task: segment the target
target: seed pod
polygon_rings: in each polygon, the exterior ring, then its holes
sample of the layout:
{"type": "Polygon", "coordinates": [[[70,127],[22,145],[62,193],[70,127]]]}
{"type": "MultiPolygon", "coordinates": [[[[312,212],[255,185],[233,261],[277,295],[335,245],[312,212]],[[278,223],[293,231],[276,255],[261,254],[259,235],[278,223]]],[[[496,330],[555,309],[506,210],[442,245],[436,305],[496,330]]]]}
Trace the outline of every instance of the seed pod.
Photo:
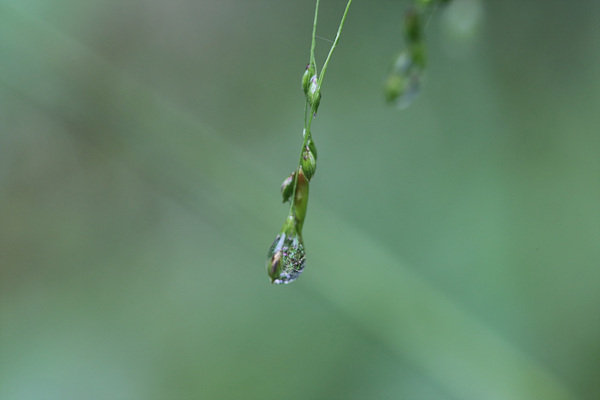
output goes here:
{"type": "Polygon", "coordinates": [[[316,158],[315,154],[308,145],[303,149],[301,163],[302,169],[309,182],[312,178],[316,170],[316,158]]]}
{"type": "Polygon", "coordinates": [[[312,77],[315,76],[315,68],[314,64],[308,64],[302,78],[302,87],[304,94],[308,97],[312,77]]]}
{"type": "Polygon", "coordinates": [[[312,152],[316,161],[317,158],[317,151],[316,146],[313,140],[312,141],[312,137],[310,137],[308,141],[308,146],[311,152],[312,152]]]}
{"type": "Polygon", "coordinates": [[[294,182],[296,172],[294,171],[290,176],[283,181],[281,188],[283,203],[288,202],[293,194],[294,182]]]}
{"type": "Polygon", "coordinates": [[[314,111],[315,116],[316,114],[320,104],[321,97],[321,93],[319,92],[313,95],[310,102],[309,103],[314,111]]]}
{"type": "Polygon", "coordinates": [[[417,44],[421,41],[422,35],[422,31],[421,26],[420,17],[415,7],[411,7],[405,14],[404,31],[405,37],[409,45],[417,44]]]}
{"type": "Polygon", "coordinates": [[[307,98],[308,102],[315,114],[316,114],[320,103],[321,95],[320,91],[318,87],[318,83],[317,76],[315,75],[311,78],[307,98]]]}

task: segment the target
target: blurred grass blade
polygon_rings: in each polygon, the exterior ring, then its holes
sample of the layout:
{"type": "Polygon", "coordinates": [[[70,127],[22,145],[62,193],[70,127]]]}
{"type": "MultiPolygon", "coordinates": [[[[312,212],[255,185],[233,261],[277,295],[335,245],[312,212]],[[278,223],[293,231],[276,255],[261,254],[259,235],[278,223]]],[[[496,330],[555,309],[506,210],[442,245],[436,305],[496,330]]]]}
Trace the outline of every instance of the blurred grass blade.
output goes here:
{"type": "Polygon", "coordinates": [[[319,222],[318,245],[311,248],[314,257],[328,264],[322,274],[308,274],[305,278],[326,298],[332,302],[350,318],[361,324],[363,328],[440,383],[457,399],[527,399],[564,400],[574,398],[561,383],[540,365],[464,311],[454,302],[421,278],[371,238],[341,220],[317,204],[313,204],[315,217],[319,222]],[[327,240],[335,235],[336,241],[327,240]]]}
{"type": "MultiPolygon", "coordinates": [[[[85,80],[90,77],[102,76],[118,89],[95,118],[116,119],[129,128],[128,135],[100,135],[94,140],[122,142],[129,153],[127,159],[131,166],[146,171],[168,190],[175,184],[183,193],[192,209],[201,203],[220,219],[221,225],[236,242],[262,249],[271,237],[273,227],[264,221],[274,221],[282,215],[272,207],[280,176],[273,176],[266,165],[257,165],[257,160],[221,136],[214,134],[192,115],[184,112],[116,69],[88,48],[41,21],[0,5],[0,48],[4,59],[0,74],[2,84],[20,92],[30,100],[69,120],[91,117],[83,115],[76,104],[100,89],[85,80]],[[56,86],[54,97],[37,84],[42,81],[70,83],[56,86]],[[259,199],[251,203],[243,200],[234,189],[244,187],[244,196],[259,199]],[[77,62],[78,70],[88,74],[73,74],[65,68],[77,62]],[[211,148],[199,158],[197,150],[202,148],[211,148]],[[169,131],[177,131],[179,135],[169,135],[169,131]]],[[[337,217],[315,199],[312,206],[314,230],[311,242],[312,272],[304,277],[303,285],[311,285],[326,299],[401,357],[407,359],[444,387],[456,399],[519,399],[564,400],[573,398],[560,382],[540,365],[465,312],[456,304],[414,273],[374,240],[337,217]]],[[[262,262],[256,265],[256,274],[265,274],[262,262]]],[[[273,289],[265,279],[265,291],[273,289]]]]}

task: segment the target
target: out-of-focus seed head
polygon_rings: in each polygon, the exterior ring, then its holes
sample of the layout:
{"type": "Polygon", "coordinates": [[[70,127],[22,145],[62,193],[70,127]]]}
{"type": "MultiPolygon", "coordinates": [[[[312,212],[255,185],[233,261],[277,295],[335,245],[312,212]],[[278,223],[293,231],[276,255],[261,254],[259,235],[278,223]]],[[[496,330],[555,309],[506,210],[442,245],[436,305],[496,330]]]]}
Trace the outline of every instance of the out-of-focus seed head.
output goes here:
{"type": "MultiPolygon", "coordinates": [[[[422,58],[415,60],[411,51],[405,50],[397,58],[385,86],[385,97],[388,102],[396,103],[399,109],[403,109],[412,103],[420,91],[424,74],[424,62],[422,58]]],[[[420,57],[419,53],[416,54],[420,57]]]]}
{"type": "Polygon", "coordinates": [[[409,45],[415,44],[420,42],[422,37],[422,28],[419,14],[416,7],[412,7],[406,11],[404,22],[404,31],[406,40],[409,45]]]}

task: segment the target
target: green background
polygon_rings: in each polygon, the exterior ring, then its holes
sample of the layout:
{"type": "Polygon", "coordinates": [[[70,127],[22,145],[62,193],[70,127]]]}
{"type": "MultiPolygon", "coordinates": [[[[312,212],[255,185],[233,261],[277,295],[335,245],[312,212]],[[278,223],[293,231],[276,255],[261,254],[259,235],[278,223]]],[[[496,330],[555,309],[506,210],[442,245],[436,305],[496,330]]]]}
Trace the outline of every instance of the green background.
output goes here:
{"type": "MultiPolygon", "coordinates": [[[[600,399],[600,50],[600,3],[591,1],[459,1],[432,19],[427,26],[428,66],[425,86],[414,104],[402,112],[384,104],[382,87],[395,54],[402,48],[401,25],[407,2],[355,0],[323,86],[323,98],[312,132],[320,154],[303,234],[308,265],[298,281],[286,286],[269,285],[265,256],[289,209],[281,203],[279,184],[294,168],[300,153],[304,103],[299,81],[308,60],[314,2],[263,0],[105,0],[0,0],[0,398],[4,400],[313,399],[509,400],[600,399]]],[[[346,2],[323,0],[317,35],[332,40],[346,2]]],[[[319,38],[316,57],[322,64],[330,43],[319,38]]]]}

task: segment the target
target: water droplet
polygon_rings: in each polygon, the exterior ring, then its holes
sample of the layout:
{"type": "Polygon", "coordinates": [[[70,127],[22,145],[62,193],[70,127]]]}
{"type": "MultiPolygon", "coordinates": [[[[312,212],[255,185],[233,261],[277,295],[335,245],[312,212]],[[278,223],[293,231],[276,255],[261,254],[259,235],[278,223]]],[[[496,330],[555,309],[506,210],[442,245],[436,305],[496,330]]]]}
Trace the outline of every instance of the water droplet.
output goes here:
{"type": "Polygon", "coordinates": [[[420,53],[415,52],[415,54],[420,56],[416,58],[407,51],[403,51],[397,58],[395,62],[390,76],[386,84],[386,98],[389,102],[393,102],[401,109],[408,107],[414,100],[420,91],[424,73],[424,62],[420,53]]]}
{"type": "Polygon", "coordinates": [[[267,267],[268,273],[271,279],[272,283],[280,284],[282,283],[286,284],[295,280],[303,270],[305,265],[305,252],[301,237],[294,229],[289,232],[283,232],[278,235],[272,245],[268,253],[267,267]]]}

